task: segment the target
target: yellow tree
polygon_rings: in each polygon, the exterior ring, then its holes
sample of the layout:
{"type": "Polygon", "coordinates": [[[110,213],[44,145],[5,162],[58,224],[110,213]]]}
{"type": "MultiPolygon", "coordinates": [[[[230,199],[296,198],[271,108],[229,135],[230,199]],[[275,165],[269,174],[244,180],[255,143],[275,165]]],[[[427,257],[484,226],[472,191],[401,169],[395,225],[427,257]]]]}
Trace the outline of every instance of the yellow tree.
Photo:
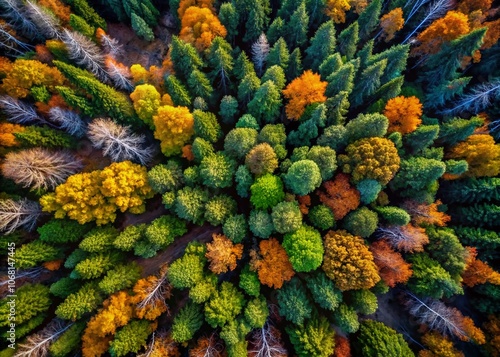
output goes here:
{"type": "Polygon", "coordinates": [[[325,12],[331,18],[332,18],[335,23],[345,23],[345,13],[350,10],[351,6],[349,0],[327,0],[325,12]]]}
{"type": "Polygon", "coordinates": [[[158,108],[160,107],[161,101],[160,93],[156,89],[155,87],[149,84],[142,84],[136,86],[134,91],[129,95],[133,102],[134,108],[139,118],[151,127],[153,127],[153,117],[157,112],[158,108]]]}
{"type": "Polygon", "coordinates": [[[159,274],[149,276],[145,278],[138,280],[133,289],[134,295],[132,299],[135,304],[135,313],[138,318],[143,319],[154,320],[162,314],[169,311],[166,302],[171,296],[172,286],[166,281],[167,265],[163,265],[160,269],[159,274]]]}
{"type": "Polygon", "coordinates": [[[168,105],[158,107],[158,112],[153,118],[154,125],[156,129],[153,136],[161,141],[161,149],[164,155],[169,156],[180,154],[184,145],[187,144],[194,132],[194,119],[188,108],[184,107],[175,107],[168,105]]]}
{"type": "Polygon", "coordinates": [[[99,356],[103,354],[108,350],[110,341],[115,333],[117,328],[124,326],[133,318],[134,312],[134,303],[130,296],[125,291],[119,291],[108,298],[103,304],[103,308],[95,315],[91,319],[88,323],[82,338],[82,352],[84,357],[90,357],[99,356]]]}
{"type": "Polygon", "coordinates": [[[145,209],[145,199],[151,198],[154,194],[148,182],[146,168],[128,161],[114,163],[102,170],[96,170],[89,173],[81,173],[70,176],[66,182],[56,187],[55,192],[42,196],[40,202],[43,211],[50,212],[55,212],[55,217],[60,219],[66,217],[76,220],[81,224],[95,220],[98,225],[106,224],[115,220],[118,208],[121,212],[128,211],[135,214],[143,213],[145,209]]]}
{"type": "Polygon", "coordinates": [[[243,252],[243,244],[235,244],[225,236],[220,234],[212,234],[213,241],[211,243],[207,243],[207,251],[205,255],[210,264],[209,269],[216,274],[219,274],[234,270],[237,265],[237,260],[241,259],[243,252]]]}
{"type": "Polygon", "coordinates": [[[285,108],[286,114],[289,119],[295,120],[299,120],[306,108],[306,106],[315,103],[322,103],[326,101],[325,91],[328,83],[321,81],[319,73],[318,75],[309,70],[307,70],[299,77],[295,79],[283,90],[283,94],[286,99],[288,99],[288,103],[285,108]]]}
{"type": "Polygon", "coordinates": [[[382,16],[380,20],[380,24],[382,31],[381,38],[385,38],[385,42],[391,41],[394,37],[396,32],[402,29],[404,25],[403,10],[399,7],[392,10],[388,13],[382,16]]]}
{"type": "Polygon", "coordinates": [[[383,113],[389,120],[388,132],[399,132],[402,134],[406,134],[415,131],[417,127],[421,122],[422,109],[422,105],[417,97],[413,96],[409,97],[399,96],[389,100],[386,105],[383,113]]]}
{"type": "Polygon", "coordinates": [[[374,257],[361,237],[351,235],[346,230],[339,230],[337,231],[329,231],[324,238],[324,244],[325,254],[322,268],[326,274],[335,284],[342,291],[349,290],[368,289],[374,286],[380,279],[377,267],[374,262],[374,257]]]}
{"type": "Polygon", "coordinates": [[[466,177],[490,177],[497,176],[500,172],[500,144],[496,144],[494,138],[488,134],[473,134],[464,141],[459,143],[450,149],[446,156],[447,159],[466,160],[469,166],[469,170],[462,175],[466,177]]]}
{"type": "Polygon", "coordinates": [[[0,87],[0,92],[3,92],[15,98],[26,98],[30,93],[30,89],[34,86],[46,87],[50,92],[56,92],[55,87],[60,86],[64,84],[65,78],[57,68],[49,66],[36,60],[17,59],[13,64],[10,71],[6,75],[0,87]]]}
{"type": "Polygon", "coordinates": [[[455,11],[449,11],[445,16],[436,20],[430,24],[428,28],[420,33],[417,38],[420,43],[420,45],[414,48],[411,53],[414,55],[426,55],[438,53],[444,43],[454,40],[470,31],[469,20],[466,14],[455,11]]]}
{"type": "Polygon", "coordinates": [[[19,133],[24,131],[24,127],[20,125],[8,123],[0,123],[0,146],[9,147],[18,146],[19,144],[16,140],[14,133],[19,133]]]}
{"type": "Polygon", "coordinates": [[[192,6],[187,8],[181,19],[181,30],[179,36],[179,38],[189,43],[193,44],[196,49],[201,52],[208,48],[212,42],[213,39],[218,36],[225,37],[227,33],[226,28],[221,23],[218,18],[210,9],[192,6]]]}

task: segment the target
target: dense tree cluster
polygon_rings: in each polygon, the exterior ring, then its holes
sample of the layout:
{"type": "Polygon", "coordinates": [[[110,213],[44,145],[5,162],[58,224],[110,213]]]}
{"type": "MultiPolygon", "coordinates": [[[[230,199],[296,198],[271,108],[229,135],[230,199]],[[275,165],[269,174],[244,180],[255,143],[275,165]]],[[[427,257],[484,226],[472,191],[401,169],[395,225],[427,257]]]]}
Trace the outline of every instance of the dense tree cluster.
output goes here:
{"type": "MultiPolygon", "coordinates": [[[[10,268],[16,267],[16,350],[0,350],[0,356],[200,356],[421,356],[500,355],[500,235],[500,183],[499,60],[500,18],[492,0],[425,1],[375,0],[172,0],[162,3],[145,0],[102,0],[98,4],[84,0],[0,1],[0,246],[10,268]],[[387,313],[420,324],[419,329],[387,317],[387,313]],[[116,21],[134,30],[118,37],[116,21]]],[[[0,326],[10,327],[10,282],[1,283],[0,326]]]]}

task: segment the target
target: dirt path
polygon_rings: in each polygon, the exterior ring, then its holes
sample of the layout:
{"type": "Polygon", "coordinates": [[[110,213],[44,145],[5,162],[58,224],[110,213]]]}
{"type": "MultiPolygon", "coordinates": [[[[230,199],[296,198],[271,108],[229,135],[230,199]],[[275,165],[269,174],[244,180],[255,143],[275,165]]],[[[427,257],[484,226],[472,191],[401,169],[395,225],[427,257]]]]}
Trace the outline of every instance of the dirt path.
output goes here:
{"type": "Polygon", "coordinates": [[[192,241],[198,241],[204,243],[210,242],[213,233],[221,233],[221,228],[208,225],[198,227],[192,228],[188,233],[181,237],[176,239],[169,247],[154,257],[146,259],[142,258],[136,260],[137,263],[143,267],[142,277],[145,277],[156,273],[161,265],[165,263],[170,263],[177,258],[181,257],[188,243],[192,241]]]}

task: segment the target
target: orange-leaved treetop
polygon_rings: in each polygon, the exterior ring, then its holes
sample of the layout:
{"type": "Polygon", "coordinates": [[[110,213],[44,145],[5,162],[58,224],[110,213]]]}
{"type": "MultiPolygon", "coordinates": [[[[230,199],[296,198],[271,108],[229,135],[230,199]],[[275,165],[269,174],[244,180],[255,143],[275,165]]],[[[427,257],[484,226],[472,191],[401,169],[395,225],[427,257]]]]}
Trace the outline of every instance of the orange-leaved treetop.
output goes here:
{"type": "Polygon", "coordinates": [[[423,107],[418,98],[414,96],[409,97],[399,96],[389,100],[386,105],[383,114],[388,118],[389,122],[388,132],[399,132],[402,134],[407,134],[413,132],[421,122],[422,108],[423,107]]]}
{"type": "Polygon", "coordinates": [[[309,70],[307,70],[299,77],[290,82],[284,90],[282,91],[285,98],[288,99],[288,103],[285,108],[286,114],[289,119],[295,120],[299,120],[308,105],[315,103],[322,103],[326,101],[325,91],[328,83],[321,80],[320,74],[316,74],[309,70]]]}

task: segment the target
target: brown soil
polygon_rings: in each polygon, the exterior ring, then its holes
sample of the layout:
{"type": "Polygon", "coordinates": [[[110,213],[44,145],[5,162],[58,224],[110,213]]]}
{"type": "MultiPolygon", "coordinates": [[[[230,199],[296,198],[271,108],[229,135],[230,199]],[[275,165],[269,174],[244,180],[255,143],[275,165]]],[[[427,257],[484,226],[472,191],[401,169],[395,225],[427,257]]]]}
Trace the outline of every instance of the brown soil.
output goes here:
{"type": "Polygon", "coordinates": [[[170,263],[177,258],[181,257],[188,243],[194,241],[205,243],[210,241],[213,233],[220,233],[221,231],[220,227],[215,227],[208,225],[202,226],[190,229],[187,234],[177,239],[165,250],[152,258],[145,259],[141,258],[135,261],[143,267],[142,276],[145,277],[154,274],[158,271],[160,266],[166,263],[170,263]]]}
{"type": "Polygon", "coordinates": [[[155,40],[151,42],[145,41],[137,36],[130,26],[120,23],[108,23],[108,34],[119,42],[123,47],[122,55],[118,56],[117,60],[129,67],[134,64],[140,64],[147,69],[153,65],[160,66],[167,52],[172,35],[172,30],[169,26],[168,15],[163,15],[160,20],[158,25],[154,30],[155,36],[155,40]]]}

